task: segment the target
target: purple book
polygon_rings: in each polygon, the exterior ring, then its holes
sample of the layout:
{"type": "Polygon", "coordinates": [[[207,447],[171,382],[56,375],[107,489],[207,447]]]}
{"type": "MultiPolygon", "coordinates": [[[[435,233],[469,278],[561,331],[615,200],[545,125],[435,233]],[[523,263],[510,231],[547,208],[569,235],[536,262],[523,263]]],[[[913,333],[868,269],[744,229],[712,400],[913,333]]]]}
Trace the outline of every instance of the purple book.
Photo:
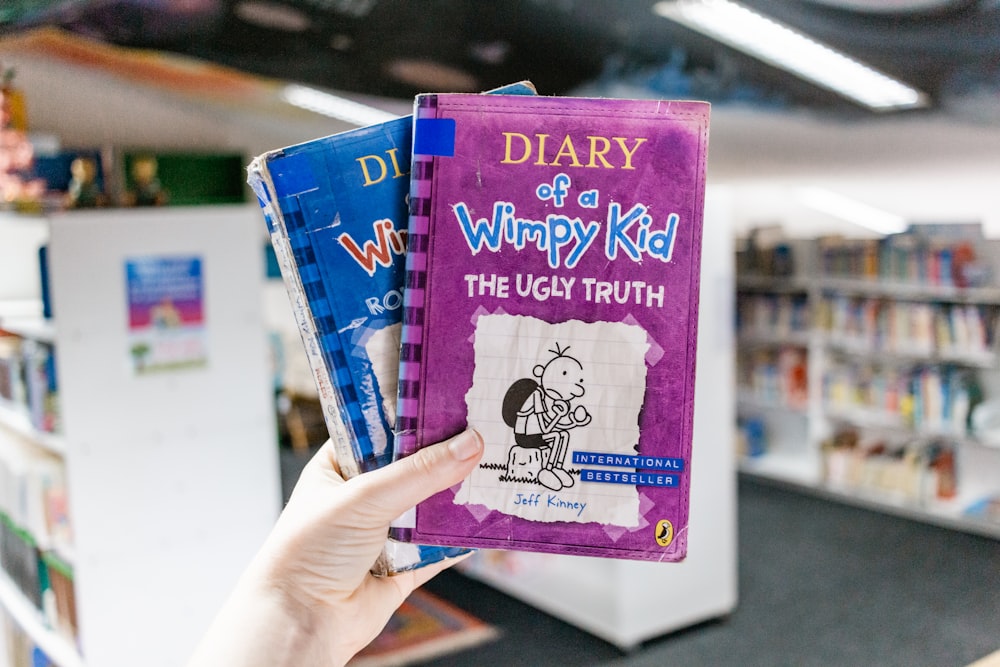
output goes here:
{"type": "Polygon", "coordinates": [[[437,94],[416,97],[396,453],[404,456],[472,426],[486,442],[480,466],[461,484],[420,503],[395,529],[398,536],[425,544],[511,549],[661,561],[683,560],[687,545],[699,278],[709,105],[698,102],[437,94]]]}

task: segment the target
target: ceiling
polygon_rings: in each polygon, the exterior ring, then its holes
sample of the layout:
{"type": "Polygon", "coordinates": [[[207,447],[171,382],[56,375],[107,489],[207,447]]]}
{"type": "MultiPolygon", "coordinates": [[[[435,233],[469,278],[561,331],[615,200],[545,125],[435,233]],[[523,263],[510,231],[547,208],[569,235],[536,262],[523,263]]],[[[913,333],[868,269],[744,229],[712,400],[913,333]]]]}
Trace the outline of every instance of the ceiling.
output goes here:
{"type": "MultiPolygon", "coordinates": [[[[743,55],[651,12],[654,0],[172,0],[16,0],[0,10],[0,34],[51,24],[119,45],[154,48],[191,55],[250,72],[345,91],[405,99],[425,90],[483,90],[516,80],[531,79],[542,94],[604,94],[624,86],[640,94],[705,99],[715,103],[738,102],[765,108],[805,107],[847,114],[869,113],[827,91],[743,55]]],[[[996,91],[1000,89],[1000,0],[741,0],[748,5],[925,91],[937,108],[985,93],[996,108],[996,91]]]]}

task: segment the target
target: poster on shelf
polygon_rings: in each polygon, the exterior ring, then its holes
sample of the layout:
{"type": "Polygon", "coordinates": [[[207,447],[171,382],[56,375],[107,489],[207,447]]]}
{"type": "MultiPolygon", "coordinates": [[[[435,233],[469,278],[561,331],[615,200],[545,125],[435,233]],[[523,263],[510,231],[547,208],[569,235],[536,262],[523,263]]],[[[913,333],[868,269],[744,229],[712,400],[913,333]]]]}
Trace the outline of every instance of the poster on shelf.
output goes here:
{"type": "Polygon", "coordinates": [[[202,259],[197,256],[147,256],[125,260],[129,330],[128,341],[130,362],[134,373],[138,375],[202,367],[207,363],[202,259]]]}

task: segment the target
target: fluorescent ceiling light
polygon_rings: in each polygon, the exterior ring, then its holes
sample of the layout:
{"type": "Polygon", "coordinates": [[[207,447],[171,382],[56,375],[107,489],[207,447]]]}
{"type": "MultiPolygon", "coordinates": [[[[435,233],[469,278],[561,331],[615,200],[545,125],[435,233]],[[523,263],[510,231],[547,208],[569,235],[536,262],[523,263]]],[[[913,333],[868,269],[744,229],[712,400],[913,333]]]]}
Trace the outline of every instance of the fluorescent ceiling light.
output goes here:
{"type": "Polygon", "coordinates": [[[904,232],[908,224],[904,217],[872,206],[859,201],[820,187],[804,187],[797,190],[796,197],[804,205],[815,210],[845,221],[853,223],[883,235],[904,232]]]}
{"type": "Polygon", "coordinates": [[[288,103],[298,107],[360,126],[364,126],[396,119],[397,115],[335,95],[297,84],[289,84],[283,88],[280,94],[282,99],[288,103]]]}
{"type": "Polygon", "coordinates": [[[763,61],[837,93],[876,111],[916,108],[927,106],[930,100],[926,94],[886,75],[791,28],[729,0],[663,0],[652,6],[654,13],[674,21],[763,61]]]}
{"type": "Polygon", "coordinates": [[[311,21],[306,13],[295,8],[257,0],[252,0],[235,5],[232,10],[237,17],[245,22],[265,28],[299,33],[308,30],[311,26],[311,21]]]}

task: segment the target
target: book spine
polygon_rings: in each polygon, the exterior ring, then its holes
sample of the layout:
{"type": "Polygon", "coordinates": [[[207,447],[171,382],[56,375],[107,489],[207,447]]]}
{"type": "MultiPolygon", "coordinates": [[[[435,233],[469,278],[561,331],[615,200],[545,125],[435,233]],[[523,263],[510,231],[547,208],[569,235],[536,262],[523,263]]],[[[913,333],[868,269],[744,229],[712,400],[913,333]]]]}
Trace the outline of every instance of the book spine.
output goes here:
{"type": "MultiPolygon", "coordinates": [[[[685,402],[683,423],[685,432],[682,437],[684,442],[691,443],[693,439],[694,413],[694,396],[697,360],[697,336],[698,332],[701,283],[701,274],[697,267],[701,267],[703,227],[706,191],[706,179],[702,176],[697,179],[697,189],[694,195],[694,220],[698,221],[692,237],[692,253],[689,266],[696,267],[692,273],[690,291],[688,295],[690,312],[697,314],[689,318],[687,336],[687,360],[690,373],[686,380],[689,393],[685,402]]],[[[709,135],[709,126],[706,118],[699,135],[698,159],[696,173],[704,175],[707,169],[706,165],[709,135]]],[[[684,498],[689,498],[691,475],[682,475],[681,488],[684,498]]],[[[686,551],[686,533],[680,543],[681,551],[686,551]]]]}
{"type": "MultiPolygon", "coordinates": [[[[417,431],[419,423],[419,404],[426,277],[431,205],[431,193],[434,162],[433,156],[414,152],[412,157],[408,239],[404,292],[405,296],[402,327],[396,433],[396,457],[412,454],[419,446],[417,431]]],[[[436,116],[437,100],[436,95],[419,95],[416,100],[414,118],[414,144],[418,141],[419,120],[436,116]]]]}
{"type": "Polygon", "coordinates": [[[255,168],[251,164],[250,177],[251,185],[259,199],[282,276],[304,346],[323,409],[324,417],[341,474],[346,479],[356,476],[362,472],[348,433],[341,417],[343,407],[339,394],[333,386],[331,369],[327,367],[314,319],[309,296],[303,284],[281,210],[274,203],[276,197],[262,167],[255,168]]]}
{"type": "Polygon", "coordinates": [[[311,228],[297,202],[287,201],[283,207],[282,221],[289,250],[296,268],[297,285],[305,297],[315,350],[310,350],[310,355],[317,354],[319,365],[314,368],[323,370],[322,388],[331,398],[324,406],[324,413],[331,435],[338,433],[352,452],[352,459],[359,473],[378,467],[382,463],[376,458],[369,428],[347,358],[348,352],[342,339],[334,312],[334,300],[320,266],[311,228]]]}

